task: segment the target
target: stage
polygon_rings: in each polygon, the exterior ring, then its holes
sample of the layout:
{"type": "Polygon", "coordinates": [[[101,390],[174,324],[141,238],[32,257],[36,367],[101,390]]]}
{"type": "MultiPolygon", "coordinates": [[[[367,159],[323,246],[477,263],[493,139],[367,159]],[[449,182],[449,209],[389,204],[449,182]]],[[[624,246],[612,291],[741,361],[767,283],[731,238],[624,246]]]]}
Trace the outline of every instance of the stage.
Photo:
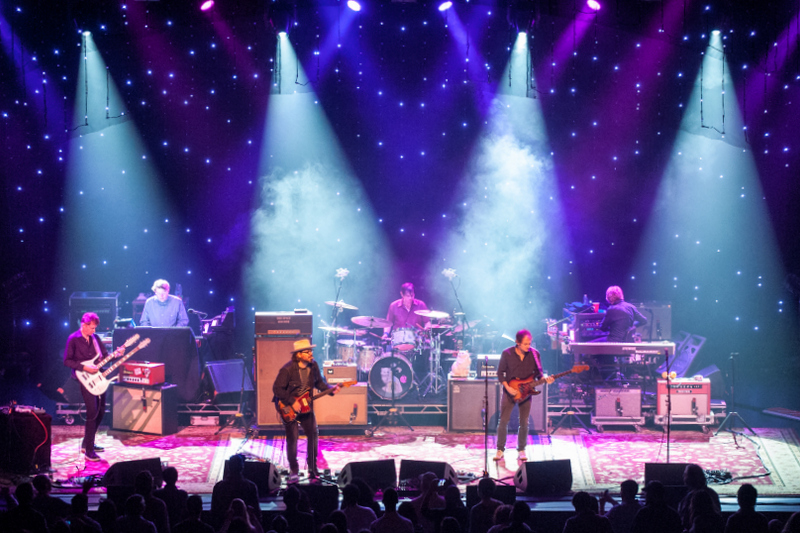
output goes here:
{"type": "MultiPolygon", "coordinates": [[[[621,481],[631,478],[643,484],[645,463],[666,463],[668,454],[670,463],[698,463],[705,469],[731,473],[731,483],[711,485],[720,495],[733,497],[741,484],[750,483],[757,487],[760,496],[779,497],[800,495],[800,446],[796,432],[790,428],[755,428],[756,436],[745,436],[724,431],[716,435],[695,429],[671,431],[668,448],[666,434],[659,428],[645,427],[640,432],[615,430],[589,434],[583,430],[563,428],[550,435],[529,435],[527,449],[528,461],[570,460],[573,491],[585,490],[595,494],[607,489],[615,493],[621,481]]],[[[165,436],[138,434],[101,428],[97,442],[106,448],[99,463],[85,462],[79,449],[83,428],[79,426],[52,426],[52,467],[58,490],[68,492],[77,490],[76,482],[93,475],[100,477],[113,463],[158,457],[164,465],[175,466],[179,472],[179,485],[190,493],[208,494],[222,475],[225,459],[235,453],[244,453],[250,460],[269,461],[283,470],[287,467],[284,436],[264,432],[246,441],[241,430],[228,428],[216,435],[217,426],[183,426],[176,434],[165,436]]],[[[456,433],[437,426],[415,426],[413,430],[400,426],[381,427],[372,437],[363,434],[331,434],[323,429],[320,442],[319,470],[329,471],[333,477],[350,462],[394,459],[398,472],[402,460],[445,461],[457,471],[461,487],[476,483],[482,474],[486,460],[483,432],[456,433]]],[[[503,482],[513,485],[513,476],[519,466],[514,444],[515,436],[510,435],[505,460],[495,463],[492,459],[494,452],[494,436],[490,434],[488,456],[489,475],[503,482]]],[[[305,456],[305,439],[301,438],[299,454],[301,462],[305,456]]]]}

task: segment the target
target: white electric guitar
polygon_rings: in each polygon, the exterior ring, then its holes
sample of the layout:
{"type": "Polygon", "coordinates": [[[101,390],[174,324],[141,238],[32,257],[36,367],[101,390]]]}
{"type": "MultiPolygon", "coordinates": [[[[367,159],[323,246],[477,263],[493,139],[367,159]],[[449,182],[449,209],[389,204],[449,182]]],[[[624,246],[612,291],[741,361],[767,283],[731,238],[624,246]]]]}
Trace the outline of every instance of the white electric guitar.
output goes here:
{"type": "MultiPolygon", "coordinates": [[[[137,352],[150,344],[151,340],[148,338],[141,341],[134,350],[127,354],[106,370],[104,371],[99,370],[95,373],[90,373],[85,371],[79,370],[75,372],[77,378],[86,389],[93,395],[98,396],[104,393],[112,381],[118,380],[119,375],[109,379],[106,377],[119,367],[128,359],[137,352]]],[[[116,351],[113,354],[97,363],[98,369],[118,355],[116,351]]],[[[127,347],[138,341],[139,335],[137,334],[130,338],[126,342],[121,348],[127,347]]],[[[99,354],[91,360],[86,361],[81,364],[95,364],[94,361],[100,356],[99,354]]]]}

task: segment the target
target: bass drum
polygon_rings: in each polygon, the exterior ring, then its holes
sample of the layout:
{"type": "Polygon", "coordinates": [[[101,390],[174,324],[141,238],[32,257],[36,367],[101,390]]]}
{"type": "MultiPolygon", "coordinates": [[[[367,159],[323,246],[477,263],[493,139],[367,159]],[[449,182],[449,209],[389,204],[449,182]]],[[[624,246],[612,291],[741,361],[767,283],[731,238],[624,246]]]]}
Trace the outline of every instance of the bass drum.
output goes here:
{"type": "Polygon", "coordinates": [[[391,354],[378,359],[374,364],[370,370],[368,379],[369,387],[377,396],[386,400],[391,400],[393,392],[395,400],[403,397],[410,391],[413,385],[413,372],[412,367],[408,360],[402,355],[392,355],[391,354]]]}

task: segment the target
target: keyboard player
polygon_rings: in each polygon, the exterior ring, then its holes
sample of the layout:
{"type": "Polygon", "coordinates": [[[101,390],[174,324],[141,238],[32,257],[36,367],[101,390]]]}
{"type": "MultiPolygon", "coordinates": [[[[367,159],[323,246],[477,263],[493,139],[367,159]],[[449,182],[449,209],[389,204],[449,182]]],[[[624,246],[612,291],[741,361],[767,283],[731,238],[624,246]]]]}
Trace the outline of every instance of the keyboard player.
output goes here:
{"type": "Polygon", "coordinates": [[[607,335],[601,336],[594,339],[589,342],[632,342],[634,333],[637,327],[647,324],[647,318],[633,305],[624,301],[624,296],[622,290],[619,286],[610,286],[606,292],[606,299],[609,305],[599,329],[608,332],[607,335]]]}

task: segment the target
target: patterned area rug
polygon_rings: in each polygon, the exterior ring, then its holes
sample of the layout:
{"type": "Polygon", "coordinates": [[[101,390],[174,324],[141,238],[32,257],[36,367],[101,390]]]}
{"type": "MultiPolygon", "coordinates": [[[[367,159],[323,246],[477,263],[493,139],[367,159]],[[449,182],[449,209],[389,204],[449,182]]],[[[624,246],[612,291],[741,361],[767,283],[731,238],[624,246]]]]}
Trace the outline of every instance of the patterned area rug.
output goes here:
{"type": "MultiPolygon", "coordinates": [[[[239,431],[228,430],[215,436],[216,427],[188,427],[173,435],[163,437],[102,430],[97,441],[107,449],[102,455],[105,460],[97,463],[85,462],[79,450],[83,427],[53,426],[52,464],[58,480],[68,480],[93,474],[102,475],[113,462],[159,457],[165,463],[179,470],[179,485],[192,493],[209,493],[217,480],[221,478],[224,460],[235,452],[243,453],[251,458],[287,467],[284,437],[261,437],[244,442],[239,431]]],[[[670,463],[696,462],[705,469],[729,471],[733,478],[733,483],[713,486],[722,495],[734,495],[742,483],[756,484],[761,495],[800,495],[800,442],[792,429],[756,429],[757,436],[748,438],[724,432],[717,436],[696,431],[672,431],[669,450],[670,463]]],[[[510,436],[504,461],[493,462],[494,437],[490,436],[486,456],[483,433],[447,433],[443,427],[416,427],[414,431],[397,427],[389,427],[373,436],[322,436],[320,446],[319,468],[339,471],[349,462],[394,458],[398,470],[402,459],[449,462],[467,480],[472,476],[480,476],[487,463],[491,476],[511,482],[519,464],[515,447],[515,436],[510,436]]],[[[626,432],[587,433],[576,430],[561,430],[553,436],[529,436],[527,451],[529,461],[570,459],[573,477],[573,490],[601,491],[606,488],[617,491],[620,481],[631,478],[643,483],[645,462],[667,462],[667,436],[659,430],[646,429],[640,433],[626,432]]],[[[302,462],[306,456],[305,439],[300,439],[299,457],[302,462]]]]}

